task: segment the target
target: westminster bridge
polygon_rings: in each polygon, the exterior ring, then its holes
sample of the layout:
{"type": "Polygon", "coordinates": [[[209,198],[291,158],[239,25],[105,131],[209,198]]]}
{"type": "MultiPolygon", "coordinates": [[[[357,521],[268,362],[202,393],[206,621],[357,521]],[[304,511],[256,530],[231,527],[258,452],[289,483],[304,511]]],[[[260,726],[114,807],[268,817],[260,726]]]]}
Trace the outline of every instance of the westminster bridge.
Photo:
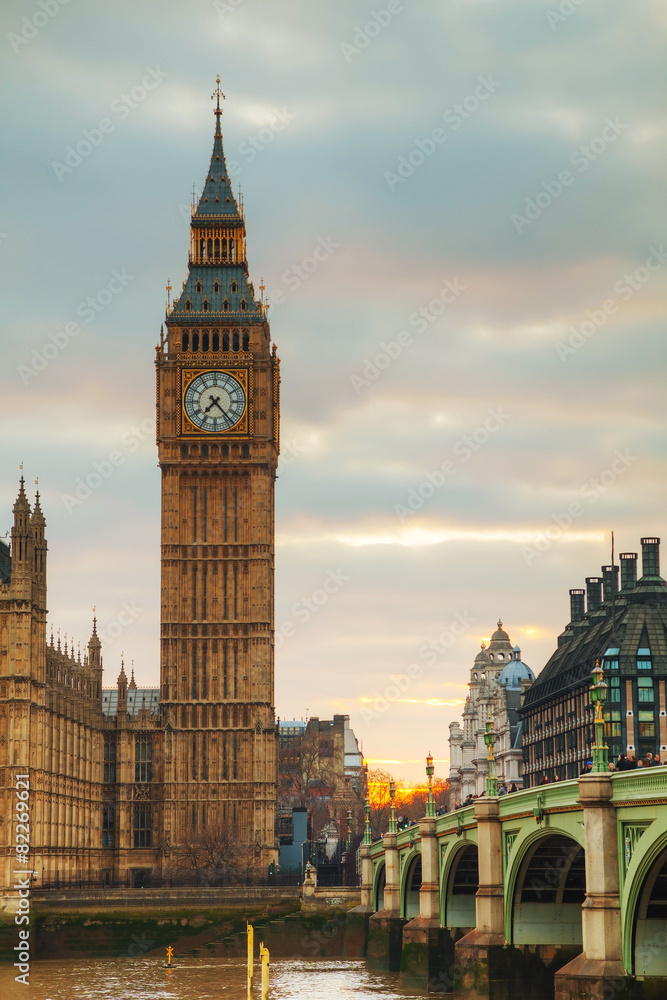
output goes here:
{"type": "Polygon", "coordinates": [[[618,1000],[667,996],[667,766],[648,771],[596,774],[495,797],[480,797],[470,806],[439,816],[429,815],[418,824],[362,846],[362,905],[349,916],[352,937],[355,918],[366,925],[366,955],[370,967],[401,970],[402,985],[467,997],[523,997],[555,995],[556,999],[618,1000]]]}

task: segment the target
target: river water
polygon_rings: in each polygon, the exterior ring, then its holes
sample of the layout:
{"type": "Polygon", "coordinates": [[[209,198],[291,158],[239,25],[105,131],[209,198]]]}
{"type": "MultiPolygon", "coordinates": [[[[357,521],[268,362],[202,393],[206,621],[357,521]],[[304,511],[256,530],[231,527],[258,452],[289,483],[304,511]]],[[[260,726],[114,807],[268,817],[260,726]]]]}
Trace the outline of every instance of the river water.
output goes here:
{"type": "MultiPolygon", "coordinates": [[[[166,969],[162,959],[154,958],[42,961],[30,962],[29,987],[14,981],[17,970],[8,965],[0,965],[0,1000],[246,1000],[246,966],[242,959],[193,958],[181,958],[172,970],[166,969]]],[[[413,994],[399,992],[397,975],[369,972],[363,960],[277,960],[270,964],[270,1000],[408,1000],[416,1000],[413,994]]],[[[255,968],[254,998],[260,1000],[260,969],[258,963],[255,968]]]]}

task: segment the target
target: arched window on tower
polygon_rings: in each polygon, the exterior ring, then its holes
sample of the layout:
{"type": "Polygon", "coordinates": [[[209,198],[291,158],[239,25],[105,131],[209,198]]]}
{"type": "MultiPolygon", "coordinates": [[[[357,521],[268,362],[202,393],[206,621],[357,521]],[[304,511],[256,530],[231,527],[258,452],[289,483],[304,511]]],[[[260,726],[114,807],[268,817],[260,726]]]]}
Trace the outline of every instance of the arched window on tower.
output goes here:
{"type": "Polygon", "coordinates": [[[234,254],[235,242],[233,238],[229,238],[229,259],[233,261],[235,258],[234,259],[234,254]]]}
{"type": "Polygon", "coordinates": [[[228,331],[223,332],[222,344],[222,348],[224,352],[229,352],[229,335],[228,331]]]}
{"type": "Polygon", "coordinates": [[[201,238],[199,242],[199,246],[200,260],[204,262],[206,254],[205,249],[206,244],[204,238],[201,238]]]}
{"type": "Polygon", "coordinates": [[[219,332],[215,331],[212,337],[212,348],[213,352],[219,352],[219,332]]]}
{"type": "Polygon", "coordinates": [[[220,261],[220,240],[216,237],[214,241],[214,258],[216,261],[220,261]]]}
{"type": "Polygon", "coordinates": [[[243,336],[243,350],[248,352],[249,348],[249,335],[248,331],[244,331],[243,336]]]}
{"type": "Polygon", "coordinates": [[[241,311],[246,311],[247,307],[246,299],[242,299],[240,305],[241,311]]]}
{"type": "Polygon", "coordinates": [[[228,250],[227,239],[223,238],[221,242],[222,257],[223,261],[227,259],[227,254],[228,250]]]}
{"type": "Polygon", "coordinates": [[[192,335],[192,351],[199,351],[199,333],[195,331],[192,335]]]}
{"type": "Polygon", "coordinates": [[[215,294],[219,294],[220,290],[220,285],[218,281],[215,281],[214,284],[213,289],[215,294]]]}
{"type": "Polygon", "coordinates": [[[189,334],[185,332],[182,336],[182,340],[181,349],[183,352],[188,351],[189,347],[189,334]]]}
{"type": "Polygon", "coordinates": [[[231,282],[231,292],[235,294],[238,290],[238,286],[236,281],[231,282]]]}
{"type": "Polygon", "coordinates": [[[223,311],[229,311],[229,303],[227,299],[226,298],[223,302],[223,311]]]}
{"type": "Polygon", "coordinates": [[[205,299],[203,303],[203,311],[209,311],[209,303],[207,299],[205,299]]]}
{"type": "Polygon", "coordinates": [[[190,311],[192,307],[191,301],[188,298],[185,302],[185,309],[186,311],[190,311]]]}
{"type": "Polygon", "coordinates": [[[212,258],[213,250],[213,242],[212,238],[208,238],[207,245],[207,256],[209,260],[212,258]]]}
{"type": "Polygon", "coordinates": [[[201,294],[203,289],[202,286],[201,282],[197,281],[196,284],[195,289],[197,294],[201,294]]]}
{"type": "Polygon", "coordinates": [[[233,334],[233,344],[232,348],[234,352],[239,350],[239,332],[237,329],[233,334]]]}
{"type": "Polygon", "coordinates": [[[209,335],[208,331],[203,333],[202,340],[202,349],[204,352],[208,352],[210,348],[209,345],[209,335]]]}

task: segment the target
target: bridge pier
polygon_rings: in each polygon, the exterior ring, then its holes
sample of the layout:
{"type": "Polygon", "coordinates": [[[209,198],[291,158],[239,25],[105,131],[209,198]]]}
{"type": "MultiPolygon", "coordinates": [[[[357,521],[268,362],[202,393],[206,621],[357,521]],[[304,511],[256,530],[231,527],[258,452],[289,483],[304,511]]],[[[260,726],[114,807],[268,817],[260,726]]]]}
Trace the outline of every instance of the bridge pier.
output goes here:
{"type": "Polygon", "coordinates": [[[384,848],[386,879],[384,891],[384,904],[382,909],[372,915],[369,920],[367,955],[367,966],[372,969],[396,972],[400,971],[403,926],[406,921],[401,917],[400,906],[400,876],[399,853],[397,845],[397,833],[385,833],[384,838],[384,848]]]}
{"type": "Polygon", "coordinates": [[[344,935],[344,956],[350,958],[361,958],[366,956],[370,915],[373,913],[372,887],[373,875],[371,852],[371,845],[364,843],[360,847],[361,863],[361,898],[360,905],[347,912],[344,935]]]}
{"type": "Polygon", "coordinates": [[[591,773],[579,779],[579,800],[584,812],[586,895],[582,908],[583,952],[555,974],[555,1000],[605,1000],[612,995],[615,1000],[625,1000],[631,996],[631,978],[627,976],[622,961],[622,943],[620,913],[617,824],[616,812],[611,803],[612,783],[609,775],[591,773]]]}
{"type": "Polygon", "coordinates": [[[421,820],[419,826],[421,841],[422,881],[419,895],[420,915],[403,926],[400,983],[401,989],[427,991],[434,993],[451,992],[453,984],[454,944],[447,930],[441,926],[440,919],[438,841],[436,835],[436,817],[426,817],[421,820]]]}
{"type": "Polygon", "coordinates": [[[499,802],[497,798],[484,797],[475,800],[475,818],[477,822],[478,839],[479,886],[476,896],[476,927],[455,944],[455,960],[457,968],[457,987],[468,1000],[487,1000],[499,991],[497,987],[508,980],[507,966],[509,959],[504,930],[504,904],[502,850],[502,829],[499,814],[499,802]]]}

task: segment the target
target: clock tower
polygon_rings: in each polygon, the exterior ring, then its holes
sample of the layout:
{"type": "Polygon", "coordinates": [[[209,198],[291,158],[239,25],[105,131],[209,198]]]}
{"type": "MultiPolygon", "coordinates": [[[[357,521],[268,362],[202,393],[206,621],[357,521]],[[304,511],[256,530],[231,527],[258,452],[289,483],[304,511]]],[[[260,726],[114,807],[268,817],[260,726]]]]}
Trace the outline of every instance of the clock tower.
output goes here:
{"type": "Polygon", "coordinates": [[[257,298],[248,272],[244,212],[233,194],[223,151],[219,78],[217,80],[213,152],[203,190],[191,217],[188,274],[180,295],[170,304],[157,353],[157,441],[162,480],[161,549],[161,704],[165,728],[163,761],[156,763],[164,795],[158,819],[159,837],[165,850],[208,838],[232,838],[236,849],[248,854],[249,863],[265,865],[276,859],[277,741],[274,708],[274,487],[279,449],[279,366],[263,301],[257,298]]]}

